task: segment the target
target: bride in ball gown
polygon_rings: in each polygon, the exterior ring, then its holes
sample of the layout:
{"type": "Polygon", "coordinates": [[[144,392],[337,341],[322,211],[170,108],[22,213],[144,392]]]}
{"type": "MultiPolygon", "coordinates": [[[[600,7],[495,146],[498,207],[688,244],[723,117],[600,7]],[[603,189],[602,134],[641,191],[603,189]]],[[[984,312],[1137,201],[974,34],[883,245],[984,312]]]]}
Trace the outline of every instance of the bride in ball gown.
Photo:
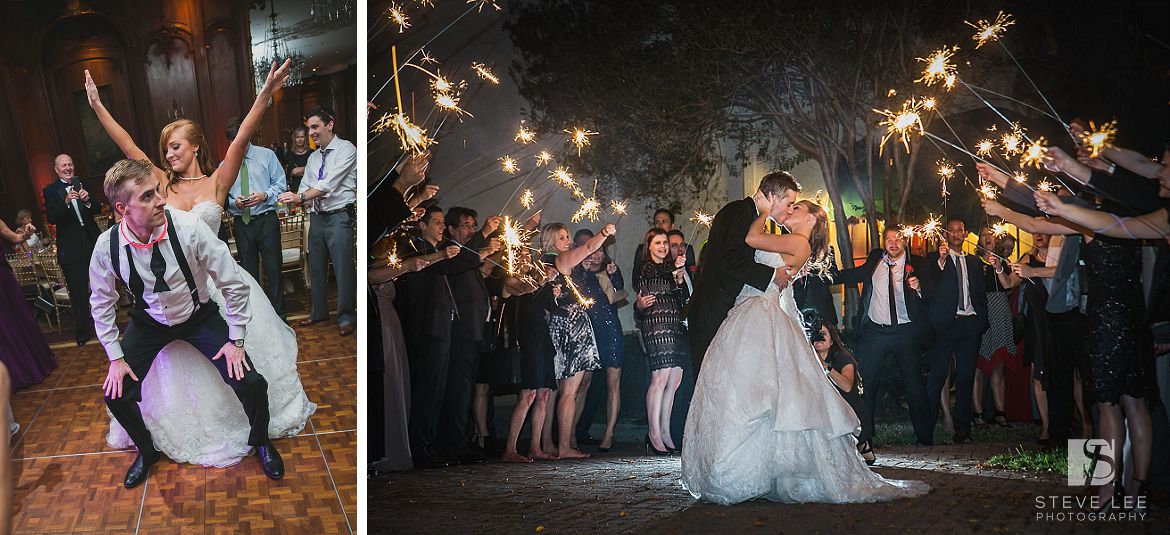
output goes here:
{"type": "MultiPolygon", "coordinates": [[[[930,488],[922,482],[887,480],[870,470],[857,451],[855,433],[859,427],[858,418],[832,385],[806,337],[790,285],[781,291],[773,282],[764,293],[746,284],[705,354],[686,423],[682,459],[683,484],[697,499],[726,505],[761,498],[781,502],[816,502],[839,503],[878,501],[925,494],[930,488]]],[[[803,266],[794,277],[805,275],[809,260],[822,258],[827,243],[827,222],[824,210],[807,200],[792,204],[785,226],[792,232],[781,237],[764,233],[766,213],[755,221],[745,240],[756,250],[755,260],[770,267],[803,266]]]]}
{"type": "MultiPolygon", "coordinates": [[[[249,422],[234,394],[205,356],[185,341],[176,341],[163,348],[142,384],[143,396],[142,415],[158,449],[175,461],[219,467],[234,465],[251,452],[248,444],[249,422]]],[[[187,211],[195,215],[217,232],[220,228],[227,192],[235,181],[250,141],[273,93],[283,85],[290,61],[277,68],[273,63],[265,83],[231,143],[222,163],[216,168],[201,127],[187,118],[167,124],[160,135],[159,157],[164,169],[154,168],[169,208],[187,211]]],[[[269,438],[298,435],[317,406],[307,399],[296,368],[298,348],[294,331],[278,316],[262,288],[252,276],[241,269],[248,286],[253,318],[246,328],[245,349],[257,371],[267,379],[270,416],[269,438]]],[[[90,104],[104,128],[128,159],[149,159],[103,105],[89,71],[85,72],[85,86],[90,104]]],[[[115,448],[133,447],[132,441],[118,422],[111,417],[108,443],[115,448]]],[[[222,295],[215,287],[208,293],[220,306],[221,315],[226,310],[222,295]]]]}

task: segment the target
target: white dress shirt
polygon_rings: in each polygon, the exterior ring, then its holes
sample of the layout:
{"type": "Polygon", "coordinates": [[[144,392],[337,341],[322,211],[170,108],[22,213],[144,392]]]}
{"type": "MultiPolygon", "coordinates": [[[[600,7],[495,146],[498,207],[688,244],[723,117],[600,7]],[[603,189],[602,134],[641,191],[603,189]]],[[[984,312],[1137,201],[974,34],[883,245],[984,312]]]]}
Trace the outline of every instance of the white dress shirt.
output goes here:
{"type": "MultiPolygon", "coordinates": [[[[124,357],[124,353],[119,341],[119,330],[115,323],[118,296],[115,286],[117,280],[129,280],[129,262],[133,260],[135,269],[144,284],[143,299],[149,317],[164,325],[173,326],[188,321],[196,309],[185,278],[176,261],[165,226],[156,229],[148,242],[140,241],[122,224],[112,226],[99,236],[90,263],[90,300],[97,336],[111,361],[124,357]],[[164,279],[171,290],[159,294],[153,291],[156,279],[150,266],[153,247],[131,247],[129,256],[125,246],[128,241],[137,244],[148,243],[160,237],[159,250],[166,263],[164,279]],[[111,267],[110,238],[111,232],[120,232],[119,265],[116,273],[111,267]]],[[[197,217],[184,211],[170,209],[182,250],[191,270],[201,304],[209,301],[210,281],[222,292],[226,307],[225,315],[230,339],[244,339],[247,324],[251,319],[247,285],[237,264],[225,244],[197,217]]]]}
{"type": "Polygon", "coordinates": [[[878,264],[871,277],[871,297],[868,309],[868,317],[873,323],[886,326],[893,325],[889,312],[889,282],[890,266],[892,265],[898,321],[898,324],[906,324],[911,322],[908,314],[906,298],[903,283],[905,275],[905,267],[908,256],[904,253],[900,259],[892,261],[886,256],[878,264]]]}
{"type": "Polygon", "coordinates": [[[357,158],[356,147],[350,142],[335,136],[328,145],[321,147],[310,155],[306,164],[304,175],[299,187],[298,194],[311,188],[324,192],[324,196],[312,200],[308,208],[315,213],[338,210],[356,201],[357,170],[356,166],[357,158]],[[324,153],[324,165],[321,163],[324,153]]]}

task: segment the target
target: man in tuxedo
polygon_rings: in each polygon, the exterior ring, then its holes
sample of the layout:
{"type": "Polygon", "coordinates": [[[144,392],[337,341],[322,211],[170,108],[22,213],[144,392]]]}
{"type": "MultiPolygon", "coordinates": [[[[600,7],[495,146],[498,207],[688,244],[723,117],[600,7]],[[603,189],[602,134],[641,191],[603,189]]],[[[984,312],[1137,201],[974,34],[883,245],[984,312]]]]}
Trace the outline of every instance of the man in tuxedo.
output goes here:
{"type": "Polygon", "coordinates": [[[73,160],[66,154],[59,154],[54,160],[54,170],[58,178],[44,188],[43,193],[48,223],[56,225],[58,260],[64,275],[76,325],[75,330],[75,339],[78,346],[82,346],[94,336],[94,325],[89,302],[89,263],[97,236],[101,233],[92,215],[100,210],[100,204],[94,201],[75,172],[73,160]]]}
{"type": "Polygon", "coordinates": [[[754,251],[745,241],[751,223],[765,212],[782,224],[801,187],[787,172],[775,172],[764,176],[756,193],[751,197],[729,203],[719,210],[712,224],[707,244],[704,248],[695,290],[686,309],[689,338],[696,376],[705,353],[720,326],[733,306],[744,284],[749,284],[763,292],[772,281],[785,288],[792,277],[785,268],[774,269],[755,262],[754,251]]]}
{"type": "Polygon", "coordinates": [[[900,371],[917,444],[933,445],[933,420],[929,415],[920,360],[924,346],[928,345],[932,335],[920,295],[921,285],[917,273],[925,273],[928,268],[925,259],[908,254],[900,229],[890,227],[884,231],[884,247],[871,251],[863,265],[840,271],[835,282],[839,284],[862,284],[860,307],[853,328],[858,334],[856,354],[859,361],[859,372],[866,384],[863,395],[868,414],[858,416],[866,420],[859,442],[864,444],[872,441],[879,377],[887,357],[894,358],[900,371]]]}
{"type": "Polygon", "coordinates": [[[938,252],[929,254],[924,272],[929,274],[923,295],[930,301],[927,309],[934,335],[934,339],[928,352],[929,373],[926,392],[929,418],[932,426],[937,417],[942,389],[947,377],[952,356],[955,360],[956,407],[953,413],[955,432],[952,440],[956,443],[969,442],[973,408],[972,394],[976,361],[982,336],[988,327],[985,281],[982,274],[981,259],[963,253],[962,247],[967,235],[964,221],[950,218],[945,231],[945,241],[940,244],[938,252]]]}
{"type": "Polygon", "coordinates": [[[440,416],[446,398],[453,336],[453,326],[462,320],[460,314],[471,311],[457,306],[452,278],[468,271],[475,271],[482,262],[480,255],[463,249],[444,237],[445,217],[440,207],[433,205],[428,207],[420,220],[421,236],[412,243],[418,254],[431,254],[441,250],[446,252],[447,259],[435,263],[422,270],[404,275],[399,279],[403,292],[398,302],[400,317],[405,321],[404,330],[410,362],[411,383],[410,446],[415,468],[422,469],[446,466],[457,461],[440,452],[443,445],[439,434],[440,416]]]}
{"type": "Polygon", "coordinates": [[[490,298],[480,270],[485,258],[496,250],[489,238],[499,226],[502,218],[493,215],[486,219],[482,229],[477,230],[477,214],[473,209],[457,206],[449,209],[444,218],[446,229],[446,244],[461,244],[462,265],[474,267],[466,270],[451,270],[448,276],[455,312],[450,331],[450,347],[445,392],[439,416],[437,448],[444,456],[465,463],[480,463],[488,460],[483,455],[468,448],[468,416],[471,405],[483,339],[487,336],[485,326],[490,310],[490,298]],[[472,252],[482,250],[487,254],[472,252]]]}
{"type": "Polygon", "coordinates": [[[251,316],[248,289],[240,269],[224,243],[195,216],[185,212],[165,210],[165,201],[158,193],[159,181],[154,176],[154,166],[146,160],[121,160],[107,171],[103,190],[123,220],[100,235],[89,268],[93,293],[91,298],[98,335],[111,363],[103,385],[106,405],[134,442],[139,452],[124,478],[125,488],[133,488],[147,479],[150,468],[161,456],[143,419],[139,404],[143,401],[141,386],[160,350],[174,340],[184,340],[202,352],[213,364],[240,401],[250,423],[248,444],[256,449],[265,474],[272,479],[283,478],[283,461],[268,437],[269,411],[266,379],[255,370],[244,349],[244,339],[251,316]],[[129,324],[121,341],[116,322],[117,280],[124,281],[132,296],[129,324]],[[211,283],[223,292],[226,310],[226,321],[206,291],[211,283]]]}

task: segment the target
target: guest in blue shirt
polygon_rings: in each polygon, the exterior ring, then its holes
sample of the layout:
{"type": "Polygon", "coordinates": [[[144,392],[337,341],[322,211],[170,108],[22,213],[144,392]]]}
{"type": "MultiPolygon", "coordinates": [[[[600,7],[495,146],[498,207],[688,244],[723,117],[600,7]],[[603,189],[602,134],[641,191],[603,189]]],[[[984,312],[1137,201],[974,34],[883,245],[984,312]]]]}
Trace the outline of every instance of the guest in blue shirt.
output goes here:
{"type": "MultiPolygon", "coordinates": [[[[261,258],[264,269],[263,287],[275,310],[282,319],[287,317],[284,305],[281,274],[283,266],[280,224],[276,210],[277,196],[288,189],[284,170],[276,154],[270,149],[249,144],[236,181],[229,191],[227,198],[227,210],[233,217],[233,235],[236,241],[240,264],[250,274],[260,282],[261,258]]],[[[228,122],[225,132],[229,141],[234,139],[239,129],[241,118],[235,117],[228,122]]]]}

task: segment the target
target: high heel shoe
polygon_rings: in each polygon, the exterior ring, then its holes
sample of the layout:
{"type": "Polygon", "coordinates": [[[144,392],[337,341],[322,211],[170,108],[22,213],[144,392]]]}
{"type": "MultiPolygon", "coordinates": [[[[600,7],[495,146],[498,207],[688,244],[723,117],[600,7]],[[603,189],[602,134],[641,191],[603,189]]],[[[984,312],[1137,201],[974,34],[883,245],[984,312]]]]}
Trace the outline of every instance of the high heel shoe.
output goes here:
{"type": "Polygon", "coordinates": [[[1011,427],[1010,423],[1006,420],[1006,414],[1004,411],[996,410],[994,413],[994,420],[996,424],[1000,427],[1007,428],[1011,427]]]}
{"type": "Polygon", "coordinates": [[[1089,512],[1100,515],[1109,513],[1111,510],[1116,509],[1123,510],[1122,504],[1125,496],[1125,491],[1123,487],[1115,483],[1114,484],[1114,490],[1113,494],[1096,508],[1089,508],[1089,512]]]}
{"type": "Polygon", "coordinates": [[[649,435],[647,435],[644,442],[646,453],[649,454],[653,453],[654,455],[663,456],[669,456],[671,452],[667,451],[659,450],[653,445],[649,435]]]}

